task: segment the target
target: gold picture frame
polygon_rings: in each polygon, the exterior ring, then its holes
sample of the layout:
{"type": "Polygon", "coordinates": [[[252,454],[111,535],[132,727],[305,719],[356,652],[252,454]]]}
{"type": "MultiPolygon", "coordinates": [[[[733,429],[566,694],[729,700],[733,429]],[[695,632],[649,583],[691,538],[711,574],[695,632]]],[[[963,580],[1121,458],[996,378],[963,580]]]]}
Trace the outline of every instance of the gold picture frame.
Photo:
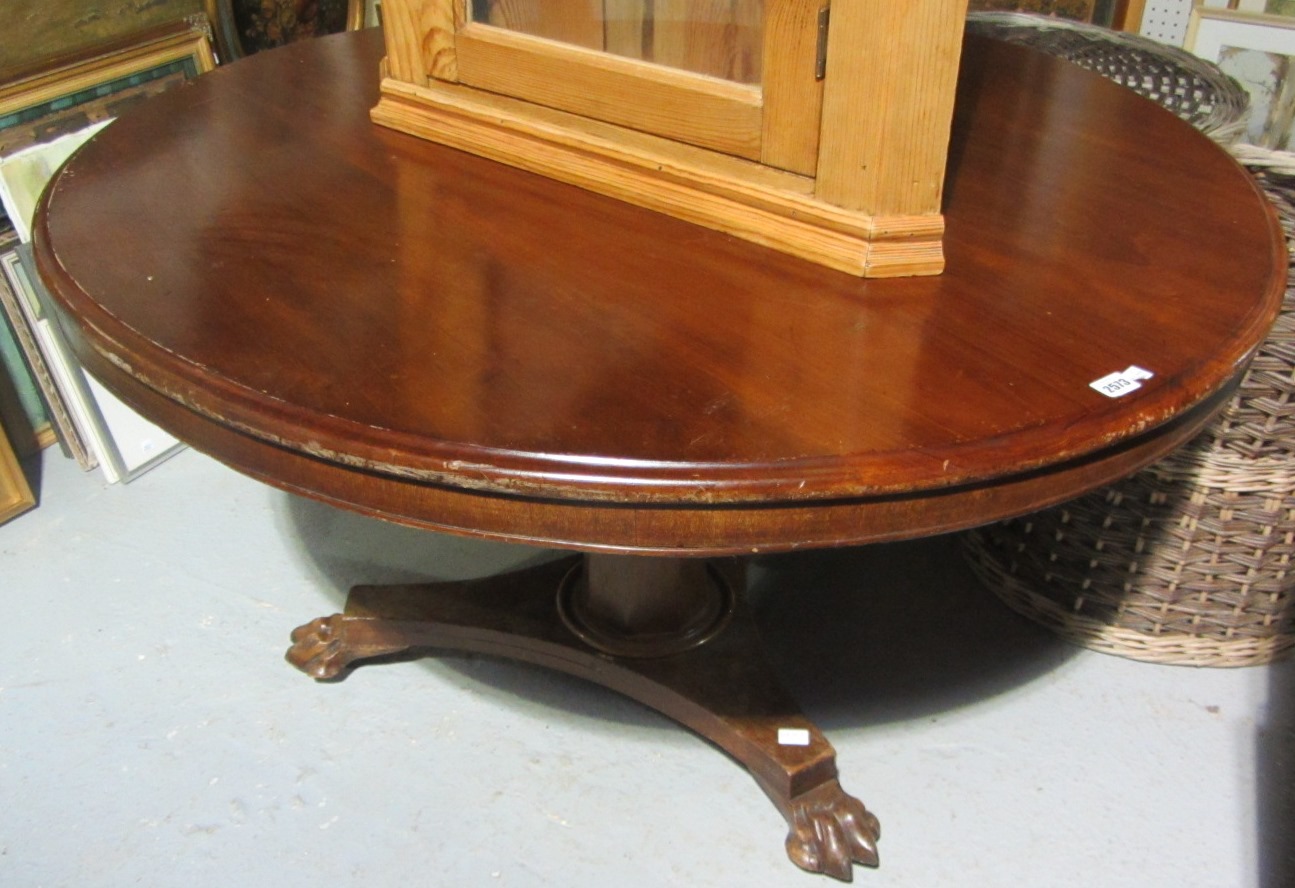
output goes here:
{"type": "Polygon", "coordinates": [[[36,502],[35,498],[4,430],[0,427],[0,524],[35,506],[36,502]]]}
{"type": "Polygon", "coordinates": [[[124,106],[161,91],[179,81],[213,70],[217,64],[209,39],[205,17],[199,16],[199,21],[183,20],[96,45],[60,58],[27,67],[0,72],[0,156],[34,145],[40,144],[116,115],[124,106]]]}

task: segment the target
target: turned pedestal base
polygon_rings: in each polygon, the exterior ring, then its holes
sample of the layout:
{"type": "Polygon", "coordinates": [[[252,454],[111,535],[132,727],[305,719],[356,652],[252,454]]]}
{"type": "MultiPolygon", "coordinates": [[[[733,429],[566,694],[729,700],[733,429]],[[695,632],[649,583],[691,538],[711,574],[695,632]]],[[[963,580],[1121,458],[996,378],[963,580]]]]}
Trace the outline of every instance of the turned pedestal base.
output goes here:
{"type": "Polygon", "coordinates": [[[601,684],[648,705],[712,741],[746,767],[788,821],[787,853],[799,867],[850,881],[853,863],[877,865],[878,820],[856,799],[846,794],[838,784],[834,749],[814,724],[805,718],[771,669],[756,627],[741,603],[742,569],[735,563],[590,554],[475,581],[395,586],[363,586],[352,589],[344,613],[318,619],[294,631],[287,659],[317,680],[338,678],[357,660],[425,649],[448,649],[505,657],[555,669],[601,684]]]}

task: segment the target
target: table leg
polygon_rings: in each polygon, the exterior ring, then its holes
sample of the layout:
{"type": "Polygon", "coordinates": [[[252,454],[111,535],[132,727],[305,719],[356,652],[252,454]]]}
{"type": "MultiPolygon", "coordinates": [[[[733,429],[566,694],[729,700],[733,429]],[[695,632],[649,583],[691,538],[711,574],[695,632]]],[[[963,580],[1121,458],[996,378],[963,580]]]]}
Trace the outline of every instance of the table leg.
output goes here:
{"type": "Polygon", "coordinates": [[[877,865],[878,820],[838,784],[834,749],[814,724],[806,719],[769,664],[757,628],[741,601],[743,573],[739,563],[597,554],[570,558],[481,580],[413,585],[361,586],[351,590],[344,613],[317,619],[293,631],[288,661],[317,680],[339,678],[354,661],[432,648],[466,651],[510,658],[556,669],[609,687],[658,710],[715,743],[747,767],[789,823],[786,852],[799,867],[850,881],[853,863],[877,865]]]}

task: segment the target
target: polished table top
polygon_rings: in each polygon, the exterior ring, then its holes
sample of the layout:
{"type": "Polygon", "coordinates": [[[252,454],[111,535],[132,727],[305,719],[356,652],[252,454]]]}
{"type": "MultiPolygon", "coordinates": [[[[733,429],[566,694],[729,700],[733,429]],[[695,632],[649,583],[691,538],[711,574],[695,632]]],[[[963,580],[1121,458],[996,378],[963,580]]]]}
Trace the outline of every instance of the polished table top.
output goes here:
{"type": "Polygon", "coordinates": [[[947,272],[940,277],[863,281],[716,233],[372,125],[382,41],[374,31],[304,42],[232,64],[126,114],[77,154],[50,187],[37,219],[36,257],[45,281],[72,320],[79,357],[128,403],[193,445],[269,483],[421,527],[595,550],[710,554],[890,539],[962,527],[1053,503],[1130,472],[1180,443],[1210,418],[1274,317],[1285,281],[1284,241],[1252,179],[1213,144],[1164,110],[1078,67],[1013,46],[967,38],[947,183],[947,272]],[[1134,364],[1156,374],[1135,393],[1108,399],[1088,384],[1134,364]]]}

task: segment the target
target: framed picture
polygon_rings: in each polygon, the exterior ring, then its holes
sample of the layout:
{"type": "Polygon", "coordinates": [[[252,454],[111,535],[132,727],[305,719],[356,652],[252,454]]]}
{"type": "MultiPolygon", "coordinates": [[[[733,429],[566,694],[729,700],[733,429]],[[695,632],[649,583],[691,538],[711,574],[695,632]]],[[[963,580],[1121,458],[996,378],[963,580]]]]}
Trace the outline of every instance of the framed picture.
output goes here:
{"type": "Polygon", "coordinates": [[[1209,8],[1224,9],[1238,12],[1290,16],[1295,16],[1295,0],[1197,0],[1193,5],[1209,8]]]}
{"type": "MultiPolygon", "coordinates": [[[[43,339],[41,323],[43,312],[30,287],[23,284],[16,243],[0,257],[0,278],[5,283],[0,295],[0,305],[23,355],[25,367],[48,408],[49,418],[65,448],[81,467],[88,470],[102,463],[90,439],[92,430],[83,411],[77,411],[76,402],[60,372],[59,357],[43,339]]],[[[0,158],[0,199],[20,244],[30,241],[30,228],[35,205],[46,183],[63,161],[111,120],[104,120],[76,132],[61,135],[51,141],[31,145],[13,154],[0,158]]]]}
{"type": "Polygon", "coordinates": [[[85,471],[97,467],[97,458],[88,448],[65,399],[56,382],[51,368],[39,344],[37,330],[31,323],[31,311],[23,308],[11,283],[11,270],[19,261],[15,250],[11,249],[0,256],[0,310],[13,334],[27,372],[37,387],[49,422],[59,442],[85,471]]]}
{"type": "Polygon", "coordinates": [[[48,374],[48,384],[65,410],[65,417],[72,431],[67,440],[76,441],[79,452],[78,461],[83,467],[94,467],[100,464],[98,451],[90,437],[94,428],[84,404],[75,387],[62,353],[47,333],[48,322],[21,266],[17,249],[0,256],[0,273],[5,279],[7,291],[12,295],[25,329],[29,331],[38,353],[41,365],[48,374]]]}
{"type": "MultiPolygon", "coordinates": [[[[161,26],[202,12],[203,0],[3,0],[5,28],[0,28],[0,57],[6,66],[26,66],[58,57],[150,28],[161,26]]],[[[0,83],[7,82],[7,78],[0,75],[0,83]]]]}
{"type": "Polygon", "coordinates": [[[0,524],[36,505],[35,499],[11,446],[2,429],[0,429],[0,524]]]}
{"type": "MultiPolygon", "coordinates": [[[[34,453],[57,442],[57,436],[41,393],[26,362],[25,355],[11,318],[3,309],[7,296],[12,296],[0,275],[0,426],[6,430],[12,446],[19,457],[34,453]]],[[[6,220],[0,218],[0,254],[13,249],[18,243],[17,233],[6,220]]]]}
{"type": "Polygon", "coordinates": [[[1289,76],[1295,56],[1295,17],[1198,6],[1192,9],[1185,46],[1189,51],[1216,64],[1245,87],[1251,98],[1250,115],[1243,141],[1270,149],[1284,150],[1295,144],[1295,78],[1289,76]]]}
{"type": "Polygon", "coordinates": [[[29,327],[34,330],[39,349],[80,438],[94,457],[109,483],[131,480],[183,449],[183,445],[166,432],[141,417],[83,370],[67,342],[48,302],[49,298],[34,271],[30,245],[25,244],[0,259],[0,267],[15,293],[29,327]]]}
{"type": "Polygon", "coordinates": [[[34,144],[42,143],[117,115],[122,108],[214,68],[216,63],[205,27],[205,18],[199,16],[200,24],[186,20],[155,28],[126,38],[114,40],[38,66],[0,71],[0,155],[5,155],[34,144]]]}

